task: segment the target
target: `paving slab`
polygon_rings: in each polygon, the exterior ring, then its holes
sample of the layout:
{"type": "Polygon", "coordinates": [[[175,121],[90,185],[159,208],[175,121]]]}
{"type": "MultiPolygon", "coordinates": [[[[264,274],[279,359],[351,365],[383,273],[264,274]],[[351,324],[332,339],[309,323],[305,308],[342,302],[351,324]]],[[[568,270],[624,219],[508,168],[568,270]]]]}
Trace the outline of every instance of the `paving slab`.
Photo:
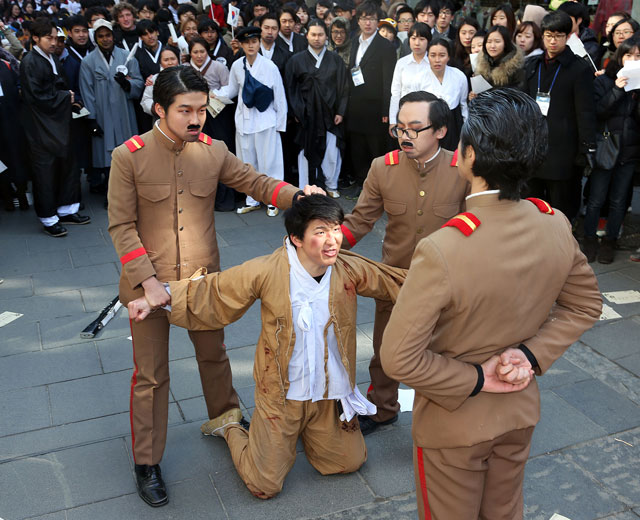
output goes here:
{"type": "MultiPolygon", "coordinates": [[[[101,311],[118,295],[119,291],[118,283],[114,283],[95,287],[84,288],[80,290],[85,311],[89,313],[96,313],[96,318],[100,311],[101,311]]],[[[118,314],[126,315],[128,310],[124,307],[119,310],[118,314]]]]}
{"type": "Polygon", "coordinates": [[[80,313],[61,318],[41,320],[39,323],[43,348],[47,349],[74,344],[90,342],[97,340],[126,336],[131,335],[129,320],[125,313],[121,312],[109,322],[108,326],[101,330],[98,336],[93,339],[85,339],[80,337],[81,331],[85,329],[98,315],[97,313],[80,313]]]}
{"type": "Polygon", "coordinates": [[[33,284],[31,276],[21,276],[9,277],[2,274],[4,281],[0,286],[0,300],[11,300],[15,298],[19,298],[31,296],[34,294],[33,288],[33,284]]]}
{"type": "Polygon", "coordinates": [[[233,469],[212,475],[214,483],[227,513],[230,519],[265,518],[277,518],[281,520],[320,516],[327,513],[340,511],[370,502],[373,497],[360,477],[355,473],[344,475],[321,476],[308,462],[305,455],[300,453],[297,457],[294,466],[285,481],[282,493],[268,501],[260,500],[252,495],[233,469]]]}
{"type": "Polygon", "coordinates": [[[411,428],[406,426],[401,428],[395,428],[384,431],[378,431],[365,437],[367,449],[367,461],[359,471],[373,492],[379,497],[391,497],[415,491],[415,482],[412,468],[413,442],[411,434],[411,428]]]}
{"type": "MultiPolygon", "coordinates": [[[[264,240],[255,240],[251,242],[225,246],[220,248],[220,265],[222,270],[241,264],[254,258],[270,254],[275,250],[264,240]]],[[[231,233],[235,232],[235,230],[229,232],[231,233]]],[[[224,240],[228,243],[230,241],[224,240]]]]}
{"type": "Polygon", "coordinates": [[[595,350],[611,359],[615,359],[633,354],[638,353],[638,338],[640,338],[640,316],[635,316],[631,318],[608,323],[604,323],[600,326],[592,328],[583,335],[580,340],[595,350]]]}
{"type": "Polygon", "coordinates": [[[4,273],[4,266],[8,264],[12,264],[20,261],[20,259],[26,257],[28,254],[28,250],[26,240],[24,237],[14,237],[4,236],[5,228],[3,225],[3,237],[2,241],[3,247],[0,251],[0,272],[4,273]]]}
{"type": "Polygon", "coordinates": [[[248,345],[250,346],[228,350],[228,355],[230,360],[233,376],[233,383],[236,388],[240,388],[250,386],[255,384],[253,377],[253,369],[255,353],[255,345],[248,345]]]}
{"type": "MultiPolygon", "coordinates": [[[[49,272],[63,269],[72,268],[71,258],[67,249],[62,250],[46,252],[34,252],[28,255],[17,255],[9,261],[8,259],[1,263],[0,271],[3,276],[17,276],[45,272],[49,272]]],[[[6,247],[4,241],[2,247],[6,247]]]]}
{"type": "Polygon", "coordinates": [[[260,302],[256,301],[240,320],[225,327],[225,344],[229,350],[239,347],[243,347],[256,344],[259,338],[261,331],[260,302]]]}
{"type": "Polygon", "coordinates": [[[83,248],[91,246],[100,246],[107,245],[103,234],[100,229],[90,224],[83,229],[82,226],[74,226],[69,230],[69,234],[65,237],[53,239],[42,232],[27,236],[27,245],[29,253],[65,250],[73,248],[83,248]]]}
{"type": "Polygon", "coordinates": [[[84,308],[79,290],[69,290],[48,295],[40,295],[16,298],[8,300],[0,300],[0,313],[6,311],[17,312],[24,315],[19,320],[28,321],[37,321],[68,316],[84,312],[84,308]]]}
{"type": "Polygon", "coordinates": [[[640,377],[640,353],[617,359],[617,363],[623,367],[637,376],[640,377]]]}
{"type": "Polygon", "coordinates": [[[45,294],[76,289],[116,284],[118,284],[119,274],[113,263],[110,263],[72,269],[57,270],[54,275],[45,273],[37,273],[33,275],[34,290],[36,294],[45,294]]]}
{"type": "Polygon", "coordinates": [[[595,440],[570,449],[564,453],[565,457],[601,483],[608,491],[610,495],[615,497],[629,507],[640,508],[640,428],[636,428],[630,431],[595,440]]]}
{"type": "MultiPolygon", "coordinates": [[[[598,280],[599,288],[602,293],[608,292],[630,290],[640,290],[640,281],[616,272],[610,272],[598,276],[598,280]]],[[[637,315],[640,311],[640,302],[628,304],[613,304],[604,298],[602,301],[610,306],[623,317],[637,315]]]]}
{"type": "Polygon", "coordinates": [[[49,407],[49,398],[47,388],[42,386],[35,388],[26,388],[5,392],[0,392],[0,416],[2,419],[0,422],[0,437],[25,431],[46,427],[51,425],[51,417],[49,407]]]}
{"type": "Polygon", "coordinates": [[[185,422],[197,422],[200,424],[209,419],[205,401],[203,395],[198,397],[181,400],[177,402],[185,418],[185,422]]]}
{"type": "Polygon", "coordinates": [[[0,328],[0,357],[12,355],[26,352],[39,351],[41,348],[41,344],[39,323],[25,320],[20,318],[0,328]]]}
{"type": "Polygon", "coordinates": [[[591,379],[592,376],[564,358],[559,358],[544,375],[536,378],[538,385],[540,389],[552,389],[561,386],[571,385],[576,382],[591,379]]]}
{"type": "Polygon", "coordinates": [[[136,491],[123,440],[118,439],[51,453],[47,455],[0,464],[0,487],[3,491],[3,515],[13,520],[64,509],[117,496],[136,491]]]}
{"type": "MultiPolygon", "coordinates": [[[[216,230],[219,236],[221,236],[228,245],[232,246],[253,243],[265,242],[268,240],[280,240],[280,245],[286,233],[283,227],[278,226],[274,226],[268,223],[252,225],[230,229],[219,229],[216,225],[216,230]]],[[[268,254],[274,250],[265,243],[265,251],[261,254],[268,254]]]]}
{"type": "Polygon", "coordinates": [[[64,511],[60,511],[62,512],[53,513],[39,516],[35,517],[30,517],[29,520],[67,520],[66,512],[64,511]]]}
{"type": "Polygon", "coordinates": [[[105,520],[124,519],[147,520],[175,520],[179,519],[200,520],[208,520],[225,518],[225,514],[219,501],[211,481],[207,479],[190,479],[171,485],[168,491],[169,497],[169,502],[166,506],[159,508],[152,508],[147,505],[138,497],[137,493],[129,494],[80,507],[67,510],[66,520],[105,520]]]}
{"type": "Polygon", "coordinates": [[[571,446],[577,443],[606,435],[606,430],[571,405],[552,391],[543,389],[540,393],[541,399],[541,418],[533,433],[530,456],[533,456],[571,446]]]}
{"type": "Polygon", "coordinates": [[[547,455],[532,459],[527,462],[523,489],[525,506],[524,511],[526,520],[548,520],[555,512],[570,519],[583,520],[593,520],[626,510],[625,504],[613,496],[608,489],[602,487],[600,483],[590,478],[587,474],[574,464],[557,455],[547,455]]]}
{"type": "Polygon", "coordinates": [[[0,358],[0,372],[2,376],[0,380],[0,392],[12,389],[31,387],[96,375],[102,372],[97,352],[94,343],[87,343],[42,351],[33,352],[0,358]]]}
{"type": "Polygon", "coordinates": [[[597,380],[587,380],[566,386],[555,388],[554,392],[609,433],[613,433],[640,426],[640,407],[597,380]]]}
{"type": "Polygon", "coordinates": [[[70,255],[74,268],[110,263],[119,262],[119,259],[115,250],[111,244],[99,245],[86,247],[79,249],[70,249],[70,255]]]}
{"type": "Polygon", "coordinates": [[[367,504],[342,511],[321,516],[315,518],[325,520],[415,520],[417,513],[416,494],[414,493],[398,496],[385,500],[377,500],[367,504]]]}

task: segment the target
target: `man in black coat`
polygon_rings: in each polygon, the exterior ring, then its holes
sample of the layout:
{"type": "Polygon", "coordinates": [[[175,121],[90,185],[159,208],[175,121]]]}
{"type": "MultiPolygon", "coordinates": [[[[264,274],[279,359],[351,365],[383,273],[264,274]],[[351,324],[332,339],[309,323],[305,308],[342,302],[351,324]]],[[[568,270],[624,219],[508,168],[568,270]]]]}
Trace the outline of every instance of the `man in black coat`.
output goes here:
{"type": "Polygon", "coordinates": [[[284,7],[279,11],[278,15],[280,26],[279,38],[276,39],[277,44],[283,47],[293,54],[306,50],[308,46],[306,39],[301,35],[294,32],[295,23],[299,23],[299,19],[293,9],[289,7],[284,7]]]}
{"type": "Polygon", "coordinates": [[[572,19],[565,12],[559,11],[545,16],[542,22],[543,39],[546,49],[545,53],[526,61],[526,92],[536,100],[547,120],[549,131],[548,155],[537,175],[529,181],[529,196],[541,198],[560,210],[571,220],[576,216],[579,209],[582,171],[585,164],[584,156],[588,158],[595,150],[595,140],[596,120],[593,93],[593,72],[584,60],[576,56],[566,44],[572,29],[572,19]]]}
{"type": "Polygon", "coordinates": [[[371,2],[365,2],[358,7],[356,14],[361,33],[357,39],[353,40],[349,65],[350,73],[350,93],[345,121],[348,135],[348,146],[352,171],[356,181],[361,188],[373,159],[388,151],[388,119],[391,84],[396,61],[396,50],[394,45],[377,33],[378,20],[382,17],[379,6],[371,2]]]}

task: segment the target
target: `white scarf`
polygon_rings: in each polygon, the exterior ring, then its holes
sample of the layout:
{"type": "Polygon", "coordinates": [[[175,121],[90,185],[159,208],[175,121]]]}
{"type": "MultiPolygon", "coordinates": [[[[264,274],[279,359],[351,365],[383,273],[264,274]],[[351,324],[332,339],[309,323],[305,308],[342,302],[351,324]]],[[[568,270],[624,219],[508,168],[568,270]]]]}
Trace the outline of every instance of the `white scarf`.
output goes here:
{"type": "Polygon", "coordinates": [[[326,47],[323,47],[319,54],[318,54],[313,50],[311,46],[308,46],[308,50],[312,56],[316,61],[316,63],[315,68],[319,69],[326,51],[326,47]]]}
{"type": "Polygon", "coordinates": [[[197,70],[202,74],[204,72],[202,72],[208,65],[211,61],[211,59],[208,55],[207,57],[204,63],[203,63],[202,67],[198,67],[197,64],[196,66],[193,60],[190,60],[190,62],[191,66],[197,70]]]}

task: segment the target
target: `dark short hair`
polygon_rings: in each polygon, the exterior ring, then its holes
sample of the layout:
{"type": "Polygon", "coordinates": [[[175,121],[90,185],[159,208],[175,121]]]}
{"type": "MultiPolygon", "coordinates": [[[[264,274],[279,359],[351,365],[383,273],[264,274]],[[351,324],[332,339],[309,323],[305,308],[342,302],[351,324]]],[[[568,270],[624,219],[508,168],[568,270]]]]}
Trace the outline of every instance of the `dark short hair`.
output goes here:
{"type": "Polygon", "coordinates": [[[504,43],[504,48],[502,56],[505,56],[515,50],[515,46],[512,40],[512,37],[507,28],[503,26],[495,25],[488,30],[484,38],[483,43],[483,51],[485,56],[489,56],[486,47],[487,41],[489,37],[492,33],[499,33],[503,39],[504,43]]]}
{"type": "Polygon", "coordinates": [[[140,19],[136,24],[136,31],[139,37],[147,33],[159,32],[158,25],[154,21],[146,19],[140,19]]]}
{"type": "Polygon", "coordinates": [[[262,27],[264,21],[269,20],[275,20],[279,28],[280,26],[279,16],[274,13],[270,11],[259,17],[257,21],[258,21],[259,27],[262,27]]]}
{"type": "Polygon", "coordinates": [[[287,13],[292,16],[294,23],[298,23],[300,22],[298,17],[294,9],[289,7],[283,7],[277,14],[279,20],[283,14],[287,13]]]}
{"type": "Polygon", "coordinates": [[[431,29],[428,25],[422,22],[417,22],[409,29],[407,37],[409,38],[412,36],[422,37],[426,38],[430,42],[433,37],[431,29]]]}
{"type": "Polygon", "coordinates": [[[586,6],[578,2],[565,2],[558,7],[558,10],[566,13],[570,16],[576,19],[581,18],[582,20],[579,26],[580,31],[585,27],[588,27],[590,23],[590,17],[588,9],[586,6]]]}
{"type": "Polygon", "coordinates": [[[609,42],[609,50],[613,51],[617,48],[614,43],[613,35],[616,29],[620,26],[626,23],[630,24],[635,34],[640,30],[640,26],[636,20],[630,17],[627,18],[620,20],[613,26],[609,34],[608,40],[609,42]]]}
{"type": "Polygon", "coordinates": [[[411,14],[415,21],[415,17],[414,10],[408,5],[405,4],[403,5],[397,9],[395,16],[397,22],[400,16],[400,15],[406,13],[411,14]]]}
{"type": "Polygon", "coordinates": [[[73,27],[80,26],[88,30],[88,24],[84,16],[79,15],[75,15],[67,18],[64,22],[64,25],[70,32],[73,27]]]}
{"type": "Polygon", "coordinates": [[[545,119],[535,101],[529,96],[514,88],[499,88],[481,93],[470,103],[468,116],[461,129],[460,146],[463,154],[470,145],[475,153],[475,161],[472,168],[473,175],[484,179],[490,189],[500,189],[499,199],[519,200],[521,191],[527,180],[531,178],[542,164],[547,154],[548,127],[545,119]]]}
{"type": "Polygon", "coordinates": [[[417,91],[404,95],[399,102],[399,111],[405,103],[413,103],[424,102],[429,104],[429,118],[434,132],[444,127],[447,127],[450,116],[450,109],[447,103],[443,99],[439,98],[432,93],[424,91],[417,91]]]}
{"type": "Polygon", "coordinates": [[[541,31],[539,27],[535,22],[531,21],[527,21],[521,23],[516,30],[514,36],[514,40],[517,35],[525,31],[528,27],[532,29],[534,40],[532,50],[537,49],[543,49],[542,40],[542,35],[541,31]]]}
{"type": "Polygon", "coordinates": [[[288,235],[302,240],[309,224],[313,220],[317,219],[330,223],[342,224],[344,220],[344,212],[341,206],[335,200],[325,195],[313,194],[304,197],[300,197],[285,211],[284,215],[285,227],[288,235]]]}
{"type": "Polygon", "coordinates": [[[208,43],[205,39],[200,36],[195,36],[189,41],[188,45],[189,53],[191,52],[194,46],[198,44],[203,46],[208,54],[210,50],[210,47],[208,43]]]}
{"type": "Polygon", "coordinates": [[[625,54],[636,48],[640,49],[640,37],[635,35],[623,41],[617,48],[612,58],[608,63],[605,70],[606,74],[614,80],[617,76],[618,71],[623,67],[622,63],[622,59],[625,54]]]}
{"type": "Polygon", "coordinates": [[[307,27],[307,31],[308,31],[313,27],[321,27],[324,31],[326,36],[327,35],[328,37],[328,30],[326,25],[322,20],[314,19],[316,18],[309,20],[307,27]]]}
{"type": "Polygon", "coordinates": [[[196,8],[192,5],[188,4],[180,4],[177,9],[177,13],[178,19],[184,14],[187,12],[191,12],[195,18],[198,14],[196,8]]]}
{"type": "Polygon", "coordinates": [[[101,15],[107,20],[112,20],[109,12],[103,5],[97,5],[87,8],[84,13],[84,16],[88,23],[90,23],[93,16],[97,15],[101,15]]]}
{"type": "Polygon", "coordinates": [[[546,31],[563,33],[569,35],[572,29],[572,21],[568,14],[562,11],[556,11],[546,15],[542,20],[541,25],[541,32],[543,33],[546,31]]]}
{"type": "Polygon", "coordinates": [[[162,54],[166,51],[172,52],[178,60],[178,64],[180,61],[180,50],[175,47],[168,45],[164,45],[166,46],[163,46],[161,51],[160,53],[160,57],[162,57],[162,54]]]}
{"type": "Polygon", "coordinates": [[[197,31],[200,34],[205,31],[209,29],[213,29],[215,31],[220,35],[221,29],[217,22],[209,18],[205,18],[198,22],[197,31]]]}
{"type": "Polygon", "coordinates": [[[157,1],[153,0],[143,0],[139,2],[138,1],[137,8],[138,6],[138,11],[140,11],[145,8],[155,13],[157,13],[159,9],[159,6],[157,1]]]}
{"type": "Polygon", "coordinates": [[[366,0],[357,7],[355,16],[357,20],[365,16],[374,16],[378,19],[382,18],[382,12],[379,4],[374,2],[370,0],[366,0]]]}
{"type": "Polygon", "coordinates": [[[160,104],[165,111],[173,104],[177,95],[193,92],[200,92],[209,95],[209,85],[202,75],[189,65],[183,66],[179,65],[164,69],[158,74],[153,90],[153,102],[160,104]]]}
{"type": "Polygon", "coordinates": [[[417,15],[426,9],[426,8],[431,7],[431,8],[435,15],[435,12],[436,8],[434,4],[436,3],[432,0],[421,0],[415,5],[414,10],[414,17],[417,18],[417,15]]]}
{"type": "Polygon", "coordinates": [[[452,0],[441,0],[432,5],[432,8],[436,17],[439,16],[440,11],[445,8],[450,10],[453,15],[456,11],[456,6],[452,0]]]}
{"type": "Polygon", "coordinates": [[[50,35],[52,30],[52,29],[56,29],[56,25],[50,18],[42,16],[37,18],[32,22],[30,30],[32,36],[35,36],[39,38],[50,35]]]}
{"type": "Polygon", "coordinates": [[[449,40],[445,38],[441,37],[436,37],[436,38],[430,41],[428,46],[427,53],[432,47],[437,46],[441,46],[445,47],[448,53],[449,57],[450,58],[454,57],[452,55],[451,44],[449,40]]]}

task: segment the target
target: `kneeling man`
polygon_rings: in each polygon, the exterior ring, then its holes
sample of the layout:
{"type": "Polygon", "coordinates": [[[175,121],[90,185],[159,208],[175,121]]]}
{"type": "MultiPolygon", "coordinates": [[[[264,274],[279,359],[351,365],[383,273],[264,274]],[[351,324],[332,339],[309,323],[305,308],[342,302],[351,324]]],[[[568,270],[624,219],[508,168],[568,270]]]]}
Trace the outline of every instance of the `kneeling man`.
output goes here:
{"type": "MultiPolygon", "coordinates": [[[[256,350],[254,369],[256,407],[249,432],[239,424],[240,409],[232,409],[214,420],[214,434],[226,438],[237,472],[253,494],[262,499],[270,498],[281,491],[285,477],[295,462],[297,438],[301,436],[309,462],[322,474],[348,473],[358,470],[366,459],[366,448],[356,414],[376,414],[376,408],[360,392],[355,383],[356,363],[356,327],[357,295],[394,301],[407,271],[377,263],[350,252],[341,252],[343,211],[335,201],[323,195],[311,195],[297,200],[285,214],[285,224],[288,235],[283,246],[270,255],[257,258],[223,272],[199,276],[205,273],[203,268],[188,280],[169,282],[168,287],[171,297],[170,322],[191,330],[219,329],[241,318],[257,299],[261,299],[262,330],[256,350]]],[[[128,304],[130,317],[138,321],[145,318],[152,309],[143,297],[128,304]]]]}

